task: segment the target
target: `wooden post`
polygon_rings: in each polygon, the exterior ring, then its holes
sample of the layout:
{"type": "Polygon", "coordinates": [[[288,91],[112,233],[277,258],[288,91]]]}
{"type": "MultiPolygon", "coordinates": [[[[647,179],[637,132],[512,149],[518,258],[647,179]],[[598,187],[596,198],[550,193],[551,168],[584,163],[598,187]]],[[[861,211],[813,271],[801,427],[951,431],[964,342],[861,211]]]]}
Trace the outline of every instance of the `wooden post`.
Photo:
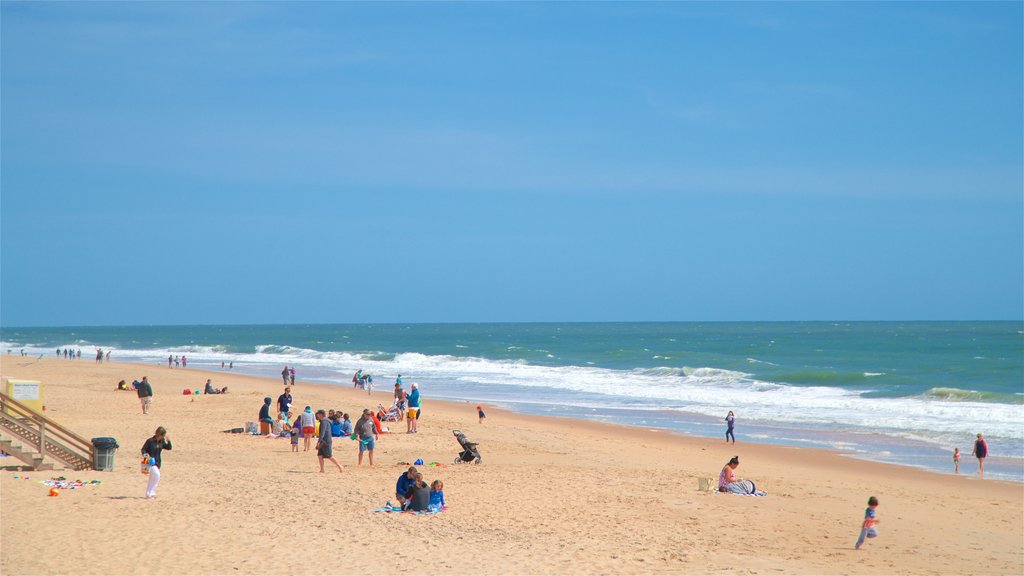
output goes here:
{"type": "Polygon", "coordinates": [[[40,456],[45,458],[46,454],[45,441],[46,443],[45,434],[46,424],[45,420],[39,420],[40,431],[39,434],[39,448],[40,456]]]}

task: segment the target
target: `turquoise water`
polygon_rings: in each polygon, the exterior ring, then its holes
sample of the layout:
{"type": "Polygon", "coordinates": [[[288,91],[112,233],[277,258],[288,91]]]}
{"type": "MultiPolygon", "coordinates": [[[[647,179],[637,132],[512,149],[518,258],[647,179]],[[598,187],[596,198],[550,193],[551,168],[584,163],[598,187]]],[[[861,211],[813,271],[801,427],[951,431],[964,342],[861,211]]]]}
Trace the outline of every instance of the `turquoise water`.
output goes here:
{"type": "Polygon", "coordinates": [[[186,354],[193,366],[219,369],[220,361],[233,361],[240,372],[277,375],[282,364],[298,366],[299,378],[345,384],[357,368],[376,374],[378,386],[389,385],[400,371],[407,382],[419,381],[427,397],[488,401],[526,412],[570,415],[667,428],[690,434],[719,435],[725,411],[736,411],[740,439],[833,447],[857,456],[945,470],[954,445],[969,454],[974,433],[984,432],[992,449],[991,474],[1024,481],[1024,322],[935,322],[819,323],[688,323],[209,326],[58,328],[3,328],[3,348],[52,355],[57,347],[76,346],[88,357],[95,346],[112,349],[114,359],[158,363],[169,354],[186,354]]]}

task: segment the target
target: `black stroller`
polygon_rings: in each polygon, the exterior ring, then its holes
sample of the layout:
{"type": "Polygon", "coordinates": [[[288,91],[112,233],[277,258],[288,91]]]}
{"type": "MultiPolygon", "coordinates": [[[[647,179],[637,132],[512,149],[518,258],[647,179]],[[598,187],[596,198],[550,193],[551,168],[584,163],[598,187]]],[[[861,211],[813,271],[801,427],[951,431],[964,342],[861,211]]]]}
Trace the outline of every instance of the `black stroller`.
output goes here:
{"type": "Polygon", "coordinates": [[[478,443],[469,441],[465,435],[459,430],[453,430],[453,435],[455,436],[463,450],[455,460],[455,464],[474,462],[479,465],[482,460],[481,456],[477,449],[478,443]]]}

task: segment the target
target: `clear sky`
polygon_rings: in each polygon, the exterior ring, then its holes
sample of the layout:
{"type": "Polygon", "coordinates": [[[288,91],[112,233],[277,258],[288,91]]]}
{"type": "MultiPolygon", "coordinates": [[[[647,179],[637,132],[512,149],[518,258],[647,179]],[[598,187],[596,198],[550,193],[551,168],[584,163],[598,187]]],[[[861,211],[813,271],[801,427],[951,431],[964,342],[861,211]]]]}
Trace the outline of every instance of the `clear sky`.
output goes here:
{"type": "Polygon", "coordinates": [[[1024,117],[1022,3],[540,4],[4,3],[2,9],[0,88],[0,322],[6,326],[195,323],[665,320],[1014,319],[1024,318],[1024,117]]]}

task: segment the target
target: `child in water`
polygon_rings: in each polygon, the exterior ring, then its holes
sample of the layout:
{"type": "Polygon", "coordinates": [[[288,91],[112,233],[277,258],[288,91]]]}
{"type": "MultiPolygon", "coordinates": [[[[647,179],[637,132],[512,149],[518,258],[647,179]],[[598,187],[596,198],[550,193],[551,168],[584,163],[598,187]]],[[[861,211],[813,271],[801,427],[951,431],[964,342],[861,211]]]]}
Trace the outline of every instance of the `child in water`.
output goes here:
{"type": "Polygon", "coordinates": [[[877,536],[877,531],[875,526],[879,521],[876,515],[876,509],[880,503],[876,497],[871,496],[868,501],[868,507],[865,511],[865,516],[860,534],[854,548],[859,550],[866,538],[873,538],[877,536]]]}
{"type": "Polygon", "coordinates": [[[486,417],[486,416],[481,406],[477,406],[479,422],[481,425],[486,417]]]}
{"type": "Polygon", "coordinates": [[[431,485],[431,490],[429,496],[429,503],[428,510],[433,511],[440,511],[446,509],[446,503],[443,490],[443,482],[440,480],[434,480],[431,485]]]}
{"type": "Polygon", "coordinates": [[[955,469],[955,473],[958,474],[959,470],[960,456],[959,448],[955,448],[953,456],[953,460],[955,469]]]}

